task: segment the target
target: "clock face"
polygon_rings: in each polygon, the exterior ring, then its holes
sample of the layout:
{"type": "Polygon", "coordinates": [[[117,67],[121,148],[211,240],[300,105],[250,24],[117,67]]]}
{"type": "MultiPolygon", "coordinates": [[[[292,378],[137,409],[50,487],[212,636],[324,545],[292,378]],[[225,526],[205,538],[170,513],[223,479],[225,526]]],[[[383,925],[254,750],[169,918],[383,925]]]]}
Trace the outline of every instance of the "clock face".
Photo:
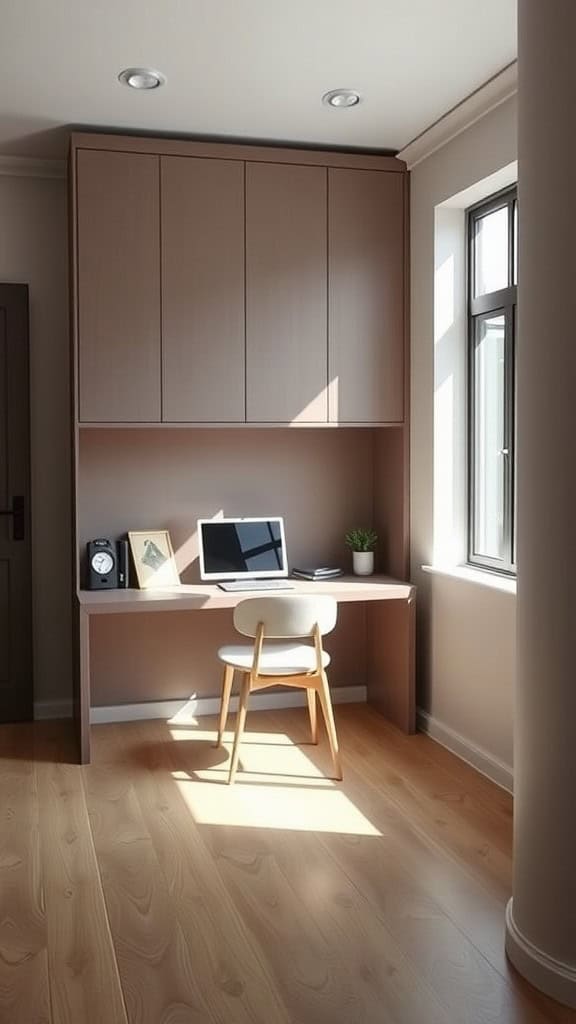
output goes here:
{"type": "Polygon", "coordinates": [[[114,565],[114,561],[110,553],[104,551],[94,554],[91,561],[91,565],[94,571],[100,575],[105,576],[111,571],[114,565]]]}

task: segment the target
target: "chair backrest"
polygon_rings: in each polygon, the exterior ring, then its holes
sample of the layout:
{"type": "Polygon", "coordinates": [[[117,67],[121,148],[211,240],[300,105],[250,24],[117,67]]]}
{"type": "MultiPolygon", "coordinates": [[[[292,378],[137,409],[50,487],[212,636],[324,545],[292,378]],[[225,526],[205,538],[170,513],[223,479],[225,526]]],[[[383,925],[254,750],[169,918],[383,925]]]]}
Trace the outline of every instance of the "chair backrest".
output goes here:
{"type": "Polygon", "coordinates": [[[238,604],[234,611],[234,625],[238,632],[250,637],[256,637],[259,625],[264,624],[264,637],[280,639],[312,636],[317,624],[321,635],[328,633],[335,627],[337,615],[337,602],[332,596],[326,595],[310,596],[304,595],[276,596],[247,599],[238,604]]]}

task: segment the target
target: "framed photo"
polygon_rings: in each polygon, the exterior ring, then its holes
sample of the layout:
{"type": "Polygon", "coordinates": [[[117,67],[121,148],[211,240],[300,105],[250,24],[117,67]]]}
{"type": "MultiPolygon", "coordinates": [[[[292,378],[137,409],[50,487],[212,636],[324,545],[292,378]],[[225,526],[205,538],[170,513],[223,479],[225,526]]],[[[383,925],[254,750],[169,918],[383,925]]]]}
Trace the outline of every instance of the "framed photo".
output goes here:
{"type": "Polygon", "coordinates": [[[128,536],[132,555],[140,589],[152,589],[179,585],[180,581],[168,530],[153,530],[151,531],[129,531],[128,536]]]}

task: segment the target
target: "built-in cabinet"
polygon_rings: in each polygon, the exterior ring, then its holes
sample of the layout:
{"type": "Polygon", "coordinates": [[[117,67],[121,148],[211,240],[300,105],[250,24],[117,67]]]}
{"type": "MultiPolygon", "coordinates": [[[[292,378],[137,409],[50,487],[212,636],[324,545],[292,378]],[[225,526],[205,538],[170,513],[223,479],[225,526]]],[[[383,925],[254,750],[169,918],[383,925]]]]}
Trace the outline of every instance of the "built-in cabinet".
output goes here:
{"type": "MultiPolygon", "coordinates": [[[[83,133],[72,135],[70,162],[72,352],[73,374],[72,542],[75,590],[86,584],[86,542],[98,536],[120,541],[131,530],[169,529],[183,583],[199,581],[195,521],[200,517],[279,514],[285,518],[290,564],[349,564],[343,538],[351,526],[373,526],[378,534],[377,571],[406,580],[409,572],[409,428],[408,405],[406,213],[407,171],[401,160],[376,155],[83,133]]],[[[82,760],[88,760],[89,704],[178,699],[191,674],[207,697],[217,693],[215,650],[232,627],[226,611],[196,616],[164,615],[152,630],[147,615],[98,615],[89,622],[80,599],[74,617],[75,707],[82,760]]],[[[390,712],[388,673],[411,675],[413,606],[399,613],[397,601],[386,601],[380,612],[359,606],[353,615],[342,606],[332,659],[333,677],[367,686],[370,701],[390,712]]]]}
{"type": "Polygon", "coordinates": [[[161,157],[160,169],[161,177],[162,377],[162,419],[171,422],[242,422],[245,417],[245,263],[244,164],[239,161],[170,157],[161,157]]]}
{"type": "Polygon", "coordinates": [[[247,418],[248,422],[326,422],[328,417],[327,282],[327,169],[322,167],[247,162],[246,167],[246,352],[247,418]]]}
{"type": "Polygon", "coordinates": [[[99,148],[97,135],[75,148],[74,176],[76,211],[78,405],[80,423],[287,424],[396,424],[404,422],[405,374],[405,173],[402,163],[386,158],[300,153],[222,146],[117,138],[99,148]]]}
{"type": "Polygon", "coordinates": [[[161,417],[161,322],[159,158],[154,155],[80,150],[76,155],[77,239],[77,309],[79,412],[82,421],[157,422],[161,417]]]}
{"type": "Polygon", "coordinates": [[[404,274],[403,257],[404,247],[403,176],[368,170],[330,169],[328,173],[329,217],[328,247],[330,420],[337,422],[401,422],[404,417],[404,274]]]}

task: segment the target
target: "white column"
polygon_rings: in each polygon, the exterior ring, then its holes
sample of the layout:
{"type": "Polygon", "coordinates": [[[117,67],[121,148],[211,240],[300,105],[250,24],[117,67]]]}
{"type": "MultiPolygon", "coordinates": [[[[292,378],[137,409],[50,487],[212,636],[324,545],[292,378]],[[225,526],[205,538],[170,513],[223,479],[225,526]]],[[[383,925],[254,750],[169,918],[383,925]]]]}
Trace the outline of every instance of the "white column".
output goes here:
{"type": "Polygon", "coordinates": [[[518,364],[518,658],[515,734],[515,835],[513,899],[507,909],[506,949],[512,962],[531,983],[561,1001],[576,1008],[576,0],[519,0],[519,196],[520,246],[518,364]]]}

